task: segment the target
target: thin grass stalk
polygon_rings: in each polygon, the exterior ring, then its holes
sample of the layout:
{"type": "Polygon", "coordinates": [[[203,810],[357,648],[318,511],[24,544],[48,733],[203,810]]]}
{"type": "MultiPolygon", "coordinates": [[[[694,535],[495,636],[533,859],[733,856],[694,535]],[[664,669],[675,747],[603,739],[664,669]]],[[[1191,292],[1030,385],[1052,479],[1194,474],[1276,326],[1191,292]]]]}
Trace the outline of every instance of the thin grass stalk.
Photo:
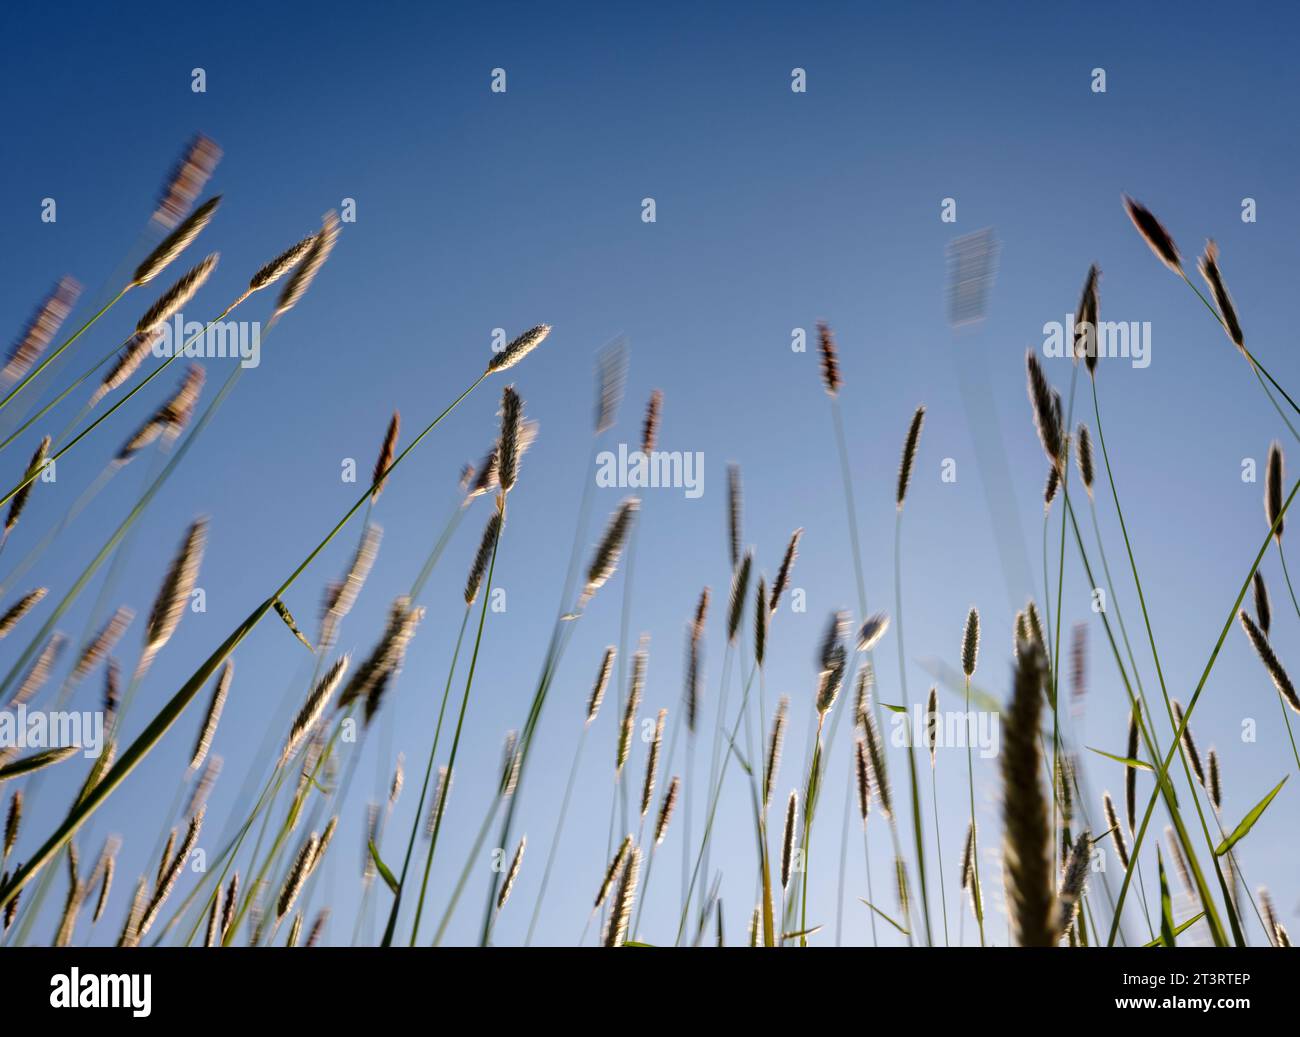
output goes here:
{"type": "MultiPolygon", "coordinates": [[[[564,599],[544,658],[543,667],[525,723],[520,732],[520,762],[516,794],[511,797],[503,818],[499,841],[500,845],[508,844],[515,811],[520,800],[534,733],[556,672],[577,622],[595,591],[613,575],[624,543],[613,535],[615,526],[607,530],[590,572],[587,586],[581,594],[577,608],[572,612],[564,613],[564,599]],[[590,577],[600,570],[598,583],[593,585],[590,577]]],[[[489,896],[480,935],[480,945],[486,945],[495,919],[493,904],[497,889],[497,875],[495,871],[489,885],[489,896]]],[[[615,523],[634,523],[640,501],[636,498],[628,498],[620,506],[615,523]]]]}
{"type": "MultiPolygon", "coordinates": [[[[907,750],[914,839],[927,944],[934,945],[930,918],[925,863],[923,826],[922,822],[918,779],[915,758],[915,748],[910,739],[907,750]]],[[[900,506],[896,512],[894,553],[896,616],[898,652],[899,656],[901,705],[910,717],[910,704],[906,686],[906,661],[903,632],[902,613],[901,534],[902,510],[900,506]]]]}
{"type": "Polygon", "coordinates": [[[936,831],[936,850],[938,865],[942,913],[944,924],[945,945],[951,947],[946,907],[946,893],[944,889],[943,856],[937,799],[937,767],[932,763],[931,780],[932,798],[932,807],[936,831]]]}
{"type": "MultiPolygon", "coordinates": [[[[497,523],[493,543],[474,646],[471,656],[466,683],[447,765],[448,782],[452,778],[455,768],[455,762],[480,648],[492,583],[501,530],[504,523],[504,497],[501,497],[502,521],[497,523]]],[[[429,853],[430,864],[435,853],[444,813],[445,797],[441,797],[437,806],[429,853]]],[[[496,903],[496,890],[493,882],[493,903],[496,903]]]]}
{"type": "MultiPolygon", "coordinates": [[[[1178,740],[1186,723],[1186,717],[1181,725],[1176,722],[1163,675],[1142,587],[1113,477],[1100,416],[1095,377],[1091,382],[1098,439],[1102,447],[1103,458],[1116,507],[1158,677],[1170,722],[1178,733],[1172,746],[1171,754],[1178,751],[1178,740]]],[[[1171,812],[1185,853],[1189,858],[1210,926],[1218,944],[1227,940],[1212,899],[1201,875],[1199,863],[1183,831],[1182,823],[1175,806],[1171,805],[1171,812]]],[[[1225,897],[1225,908],[1234,939],[1240,945],[1244,941],[1239,921],[1225,882],[1208,828],[1193,787],[1193,798],[1218,880],[1225,897]]],[[[1192,782],[1187,761],[1183,758],[1184,771],[1190,786],[1192,782]]],[[[1280,513],[1277,517],[1278,524],[1283,519],[1280,513]]],[[[1125,887],[1129,883],[1126,872],[1125,887]]],[[[1115,930],[1113,922],[1112,939],[1115,930]]]]}
{"type": "MultiPolygon", "coordinates": [[[[11,878],[0,898],[0,908],[8,903],[116,788],[145,755],[149,753],[216,670],[271,609],[275,599],[281,597],[369,498],[372,487],[368,487],[364,493],[268,599],[259,604],[195,672],[86,798],[79,802],[42,847],[11,878]]],[[[195,425],[164,471],[144,495],[77,582],[56,611],[55,621],[139,516],[229,392],[243,367],[238,367],[195,425]]],[[[423,439],[492,372],[484,371],[400,452],[384,474],[389,475],[423,439]]]]}
{"type": "MultiPolygon", "coordinates": [[[[221,313],[164,360],[147,375],[80,432],[51,455],[50,462],[56,462],[66,454],[164,370],[173,362],[184,355],[185,349],[204,335],[212,325],[224,319],[242,300],[242,295],[221,313]]],[[[10,489],[0,501],[1,507],[39,476],[39,471],[30,472],[21,482],[10,489]]],[[[238,366],[236,372],[242,371],[244,367],[238,366]]]]}
{"type": "MultiPolygon", "coordinates": [[[[1279,703],[1298,772],[1300,772],[1300,751],[1297,747],[1286,703],[1279,694],[1279,703]]],[[[1298,618],[1300,618],[1300,604],[1297,604],[1294,592],[1291,588],[1291,581],[1280,536],[1276,538],[1278,552],[1285,578],[1298,618]]]]}
{"type": "MultiPolygon", "coordinates": [[[[417,810],[413,821],[412,842],[408,844],[407,861],[410,855],[417,826],[423,823],[423,808],[428,784],[431,777],[447,703],[460,651],[472,608],[467,605],[459,629],[435,727],[435,733],[426,768],[426,773],[417,810]]],[[[409,945],[414,946],[418,938],[418,932],[427,890],[434,848],[431,844],[425,863],[409,945]]],[[[400,898],[395,896],[390,925],[395,925],[400,898]]],[[[398,884],[404,889],[407,865],[404,861],[402,876],[398,884]]],[[[449,788],[451,771],[449,766],[447,773],[447,788],[449,788]]],[[[385,937],[391,942],[391,932],[385,937]]],[[[439,798],[445,800],[445,791],[439,798]]]]}
{"type": "MultiPolygon", "coordinates": [[[[675,944],[679,944],[684,933],[688,917],[690,900],[702,865],[704,850],[710,835],[726,774],[733,752],[726,752],[723,757],[719,778],[710,798],[700,850],[696,855],[695,862],[680,918],[675,944]]],[[[746,682],[743,690],[742,701],[729,737],[729,743],[734,745],[750,694],[751,682],[746,682]]]]}
{"type": "Polygon", "coordinates": [[[564,824],[590,726],[584,724],[573,758],[566,783],[539,890],[524,941],[524,946],[530,946],[544,901],[564,824]]]}
{"type": "Polygon", "coordinates": [[[46,354],[45,358],[13,387],[0,402],[0,412],[30,383],[36,379],[42,372],[96,322],[101,317],[106,313],[135,286],[133,282],[125,286],[99,310],[88,318],[73,334],[54,350],[46,354]]]}

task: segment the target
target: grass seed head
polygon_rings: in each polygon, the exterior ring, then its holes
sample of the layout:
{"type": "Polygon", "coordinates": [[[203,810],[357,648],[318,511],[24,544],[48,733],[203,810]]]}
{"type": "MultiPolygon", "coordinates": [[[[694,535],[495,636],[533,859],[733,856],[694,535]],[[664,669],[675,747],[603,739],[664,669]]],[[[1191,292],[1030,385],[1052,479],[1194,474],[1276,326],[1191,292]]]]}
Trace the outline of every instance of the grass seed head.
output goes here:
{"type": "Polygon", "coordinates": [[[680,792],[680,780],[679,776],[674,776],[671,780],[662,800],[654,831],[654,840],[656,845],[661,844],[664,838],[680,792]]]}
{"type": "Polygon", "coordinates": [[[728,532],[731,567],[734,571],[740,562],[740,555],[742,535],[742,492],[740,470],[738,465],[731,463],[728,467],[728,532]]]}
{"type": "Polygon", "coordinates": [[[1284,469],[1284,457],[1280,444],[1275,440],[1270,446],[1267,460],[1265,504],[1266,518],[1274,536],[1280,544],[1284,526],[1283,491],[1284,469]]]}
{"type": "Polygon", "coordinates": [[[510,865],[506,873],[497,897],[496,906],[498,911],[503,909],[509,897],[518,876],[526,846],[526,835],[520,839],[510,865]]]}
{"type": "Polygon", "coordinates": [[[588,726],[595,720],[608,686],[616,656],[616,647],[611,645],[606,647],[588,702],[585,722],[588,726]]]}
{"type": "Polygon", "coordinates": [[[182,310],[207,281],[219,262],[220,255],[214,251],[171,286],[145,313],[138,322],[135,330],[136,336],[145,336],[166,324],[182,310]]]}
{"type": "Polygon", "coordinates": [[[1051,858],[1052,844],[1046,800],[1039,776],[1041,767],[1039,740],[1046,661],[1044,651],[1037,643],[1020,643],[1011,700],[1003,716],[1002,774],[1003,782],[1004,858],[1008,904],[1015,942],[1022,946],[1052,946],[1057,942],[1052,917],[1054,898],[1051,858]]]}
{"type": "Polygon", "coordinates": [[[158,205],[152,217],[152,221],[167,229],[174,228],[190,209],[195,199],[203,189],[222,156],[222,149],[212,139],[198,132],[190,141],[181,157],[172,168],[160,194],[158,205]]]}
{"type": "Polygon", "coordinates": [[[586,576],[586,583],[580,599],[580,608],[615,574],[621,553],[630,531],[632,522],[639,508],[639,498],[629,496],[620,505],[611,519],[590,563],[586,576]]]}
{"type": "Polygon", "coordinates": [[[215,732],[220,720],[233,676],[233,661],[227,659],[223,666],[221,674],[216,684],[190,758],[189,769],[191,773],[196,772],[208,755],[215,732]]]}
{"type": "Polygon", "coordinates": [[[663,395],[662,390],[654,389],[651,394],[647,404],[642,433],[642,452],[648,456],[655,450],[660,423],[663,395]]]}
{"type": "Polygon", "coordinates": [[[1064,455],[1064,432],[1061,423],[1057,397],[1048,382],[1037,355],[1031,347],[1026,353],[1027,389],[1040,442],[1050,463],[1059,469],[1064,455]]]}
{"type": "Polygon", "coordinates": [[[1149,210],[1129,196],[1124,195],[1123,200],[1126,211],[1134,226],[1156,256],[1173,272],[1182,276],[1181,257],[1172,238],[1164,227],[1149,210]]]}
{"type": "Polygon", "coordinates": [[[639,848],[632,848],[622,870],[619,884],[612,903],[603,942],[606,947],[621,947],[627,940],[630,920],[636,895],[642,855],[639,848]]]}
{"type": "Polygon", "coordinates": [[[331,210],[324,215],[321,228],[314,237],[311,245],[292,271],[277,300],[271,322],[277,320],[296,305],[305,294],[330,255],[337,241],[340,227],[336,214],[331,210]]]}
{"type": "Polygon", "coordinates": [[[870,652],[888,630],[890,620],[888,614],[879,611],[866,619],[859,633],[857,648],[858,652],[870,652]]]}
{"type": "Polygon", "coordinates": [[[517,482],[520,455],[519,442],[521,428],[522,400],[512,385],[507,385],[503,391],[502,397],[497,479],[501,490],[508,493],[517,482]]]}
{"type": "Polygon", "coordinates": [[[977,665],[980,637],[979,613],[973,605],[968,612],[963,634],[961,653],[963,674],[968,678],[973,677],[977,665]]]}
{"type": "Polygon", "coordinates": [[[598,437],[614,425],[617,412],[624,395],[628,363],[628,352],[626,339],[620,336],[602,348],[597,357],[597,384],[594,432],[598,437]]]}
{"type": "Polygon", "coordinates": [[[1095,475],[1092,443],[1089,431],[1085,424],[1080,423],[1077,430],[1076,453],[1076,458],[1081,477],[1086,490],[1091,498],[1093,494],[1093,484],[1095,475]]]}
{"type": "Polygon", "coordinates": [[[1106,792],[1103,797],[1103,802],[1105,817],[1117,858],[1124,869],[1128,869],[1130,859],[1126,840],[1120,820],[1109,792],[1106,792]]]}
{"type": "Polygon", "coordinates": [[[372,479],[373,487],[369,498],[372,505],[377,501],[386,483],[388,472],[393,463],[400,430],[400,412],[395,409],[388,425],[374,469],[372,479]]]}
{"type": "Polygon", "coordinates": [[[1289,706],[1300,714],[1300,698],[1286,671],[1271,646],[1266,636],[1244,610],[1240,610],[1239,617],[1242,626],[1280,694],[1289,706]]]}
{"type": "Polygon", "coordinates": [[[0,639],[4,638],[44,597],[49,589],[45,587],[39,587],[26,594],[0,616],[0,639]]]}
{"type": "Polygon", "coordinates": [[[817,325],[823,383],[825,390],[832,398],[836,397],[843,383],[838,360],[837,350],[832,330],[826,322],[820,320],[817,325]]]}
{"type": "Polygon", "coordinates": [[[908,490],[925,416],[925,407],[922,405],[917,408],[911,421],[901,456],[896,491],[896,507],[901,510],[908,490]]]}
{"type": "Polygon", "coordinates": [[[261,267],[250,280],[248,288],[249,293],[262,290],[277,282],[297,267],[307,255],[317,240],[318,234],[312,234],[299,241],[261,267]]]}
{"type": "Polygon", "coordinates": [[[797,791],[792,790],[788,801],[783,832],[781,866],[781,883],[783,891],[789,888],[793,859],[798,799],[797,791]]]}
{"type": "Polygon", "coordinates": [[[1075,315],[1074,344],[1073,356],[1075,361],[1083,357],[1089,373],[1095,375],[1097,360],[1097,327],[1099,311],[1098,284],[1100,271],[1094,263],[1089,268],[1075,315]]]}
{"type": "Polygon", "coordinates": [[[221,201],[221,196],[217,195],[206,201],[160,242],[137,268],[132,278],[131,286],[141,286],[150,282],[186,249],[211,220],[221,201]]]}
{"type": "Polygon", "coordinates": [[[1203,277],[1212,291],[1226,333],[1240,351],[1245,352],[1244,337],[1234,305],[1222,278],[1218,263],[1218,248],[1213,240],[1208,240],[1198,266],[1203,277]]]}
{"type": "Polygon", "coordinates": [[[753,552],[747,552],[738,566],[734,568],[729,603],[727,631],[728,635],[728,642],[735,642],[743,615],[744,600],[748,590],[748,584],[752,570],[753,552]]]}
{"type": "Polygon", "coordinates": [[[549,334],[552,329],[549,324],[539,324],[529,329],[510,342],[502,351],[494,354],[487,367],[486,373],[489,374],[511,368],[520,362],[539,345],[549,334]]]}
{"type": "Polygon", "coordinates": [[[2,536],[6,538],[16,526],[27,504],[35,484],[46,465],[51,444],[51,439],[48,435],[43,437],[23,474],[25,482],[14,494],[10,501],[10,505],[2,536]]]}
{"type": "Polygon", "coordinates": [[[1256,569],[1253,579],[1253,596],[1258,625],[1266,638],[1271,624],[1271,605],[1265,582],[1259,569],[1256,569]]]}
{"type": "Polygon", "coordinates": [[[790,577],[794,563],[797,557],[797,550],[800,539],[803,533],[803,528],[799,527],[792,534],[775,579],[773,583],[769,604],[770,611],[775,614],[778,608],[781,596],[789,585],[790,577]]]}
{"type": "Polygon", "coordinates": [[[23,377],[52,343],[59,329],[75,305],[81,291],[81,286],[73,277],[64,276],[37,309],[10,351],[0,375],[0,379],[11,381],[23,377]]]}
{"type": "Polygon", "coordinates": [[[784,695],[779,703],[774,717],[763,777],[763,792],[762,803],[765,810],[770,803],[776,776],[779,769],[785,731],[787,723],[790,699],[784,695]]]}

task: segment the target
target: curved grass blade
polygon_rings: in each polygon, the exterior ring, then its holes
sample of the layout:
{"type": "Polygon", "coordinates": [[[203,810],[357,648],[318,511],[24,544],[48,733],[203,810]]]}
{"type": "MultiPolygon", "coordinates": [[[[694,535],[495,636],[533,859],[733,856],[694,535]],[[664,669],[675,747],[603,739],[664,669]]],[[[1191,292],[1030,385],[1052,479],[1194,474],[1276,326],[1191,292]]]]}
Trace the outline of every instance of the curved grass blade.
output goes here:
{"type": "Polygon", "coordinates": [[[1216,856],[1222,856],[1247,835],[1285,783],[1290,775],[1287,775],[1258,803],[1248,813],[1232,832],[1214,850],[1216,856]]]}
{"type": "Polygon", "coordinates": [[[858,898],[862,903],[896,929],[900,933],[906,936],[910,936],[910,931],[901,925],[886,913],[872,904],[864,898],[858,898]]]}
{"type": "Polygon", "coordinates": [[[1103,751],[1094,747],[1088,746],[1088,750],[1129,767],[1149,771],[1154,771],[1153,767],[1143,761],[1133,758],[1120,756],[1103,751]]]}

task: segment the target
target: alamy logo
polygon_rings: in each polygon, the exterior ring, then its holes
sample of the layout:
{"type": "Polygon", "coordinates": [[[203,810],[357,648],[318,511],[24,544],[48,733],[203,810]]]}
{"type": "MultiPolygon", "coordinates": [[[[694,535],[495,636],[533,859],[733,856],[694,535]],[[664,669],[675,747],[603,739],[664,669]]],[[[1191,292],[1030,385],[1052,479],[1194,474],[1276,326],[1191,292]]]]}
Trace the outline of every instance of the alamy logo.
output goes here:
{"type": "Polygon", "coordinates": [[[1152,335],[1151,321],[1131,322],[1103,321],[1095,324],[1088,321],[1076,321],[1074,313],[1066,313],[1064,322],[1049,321],[1043,325],[1043,355],[1049,359],[1073,356],[1074,343],[1077,339],[1080,356],[1086,355],[1103,359],[1130,358],[1132,367],[1142,369],[1150,365],[1151,357],[1152,335]]]}
{"type": "MultiPolygon", "coordinates": [[[[998,756],[1000,745],[1000,716],[997,712],[983,711],[938,711],[934,716],[934,739],[936,748],[968,748],[977,750],[982,759],[990,759],[998,756]]],[[[889,718],[891,726],[891,744],[897,747],[928,746],[927,734],[930,729],[930,720],[923,706],[915,704],[910,715],[905,712],[892,712],[889,718]]]]}
{"type": "Polygon", "coordinates": [[[619,443],[617,454],[612,451],[603,451],[597,455],[596,485],[602,488],[683,488],[686,499],[697,499],[702,496],[704,488],[704,457],[702,451],[652,451],[648,454],[638,450],[629,452],[627,444],[619,443]]]}
{"type": "Polygon", "coordinates": [[[195,321],[187,321],[178,313],[172,320],[160,326],[158,335],[150,346],[154,357],[166,358],[178,355],[190,359],[238,359],[244,368],[254,368],[260,365],[260,349],[261,323],[256,321],[214,321],[206,324],[195,321]]]}
{"type": "Polygon", "coordinates": [[[102,752],[104,733],[104,716],[102,712],[29,711],[26,705],[21,703],[15,707],[0,711],[0,756],[6,750],[80,748],[88,759],[97,758],[102,752]]]}
{"type": "Polygon", "coordinates": [[[51,979],[50,1005],[56,1008],[130,1008],[133,1016],[139,1018],[148,1017],[151,1012],[151,975],[82,973],[74,966],[68,974],[55,974],[51,979]]]}

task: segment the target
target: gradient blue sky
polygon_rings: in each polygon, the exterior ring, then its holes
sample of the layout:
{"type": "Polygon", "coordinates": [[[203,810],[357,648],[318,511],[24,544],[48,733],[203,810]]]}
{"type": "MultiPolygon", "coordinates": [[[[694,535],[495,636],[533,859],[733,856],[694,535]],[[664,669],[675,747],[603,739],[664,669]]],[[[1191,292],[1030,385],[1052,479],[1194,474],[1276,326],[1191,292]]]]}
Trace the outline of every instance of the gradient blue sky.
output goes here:
{"type": "MultiPolygon", "coordinates": [[[[137,726],[333,524],[357,493],[338,478],[344,456],[368,471],[392,408],[410,437],[481,370],[494,329],[553,323],[546,347],[513,373],[542,434],[527,458],[496,568],[509,610],[489,618],[434,884],[437,916],[482,815],[506,730],[522,724],[550,629],[589,451],[593,355],[619,333],[632,347],[627,397],[611,442],[635,442],[648,391],[665,392],[661,447],[705,453],[705,496],[650,490],[643,504],[630,631],[652,637],[645,715],[680,702],[682,628],[703,583],[721,603],[728,583],[724,470],[734,460],[745,474],[744,535],[770,579],[791,528],[807,529],[793,584],[807,590],[807,613],[782,612],[774,626],[766,697],[791,696],[795,722],[777,797],[796,784],[812,712],[815,646],[831,609],[856,607],[838,465],[815,354],[790,351],[791,330],[827,318],[837,331],[869,604],[892,612],[893,479],[908,418],[921,401],[929,410],[903,530],[908,682],[914,702],[929,688],[924,656],[955,662],[966,608],[979,606],[986,630],[978,683],[1006,694],[1013,610],[1041,586],[1043,460],[1024,393],[1023,351],[1075,305],[1089,262],[1101,265],[1103,317],[1152,322],[1154,360],[1145,371],[1103,361],[1100,382],[1111,453],[1170,694],[1187,700],[1265,531],[1261,483],[1243,484],[1240,465],[1286,433],[1237,353],[1189,291],[1155,261],[1121,212],[1122,191],[1151,205],[1190,258],[1214,235],[1251,346],[1284,385],[1300,385],[1286,321],[1297,273],[1296,143],[1286,117],[1296,95],[1295,17],[1268,5],[1215,5],[1023,4],[469,5],[295,3],[192,10],[171,4],[5,8],[0,229],[7,247],[0,306],[15,337],[36,301],[66,272],[87,286],[77,316],[118,277],[183,141],[201,129],[226,151],[211,184],[226,201],[198,248],[222,251],[221,266],[188,315],[215,313],[255,269],[350,196],[358,207],[326,269],[145,517],[113,593],[143,614],[187,523],[199,513],[213,520],[202,576],[209,612],[187,616],[141,692],[137,726]],[[987,321],[955,335],[945,322],[945,246],[954,236],[992,226],[1002,250],[987,321]],[[992,416],[1015,486],[1002,514],[1018,515],[1034,586],[1003,567],[971,435],[992,416]],[[987,387],[968,414],[958,377],[963,364],[987,387]],[[940,199],[957,199],[958,223],[940,223],[940,199]],[[808,70],[807,94],[789,91],[792,67],[808,70]],[[495,66],[508,70],[508,93],[488,91],[495,66]],[[58,199],[58,223],[39,221],[44,197],[58,199]],[[1242,197],[1257,199],[1258,223],[1240,221],[1242,197]],[[207,94],[190,92],[193,67],[207,69],[207,94]],[[644,196],[657,199],[657,224],[639,219],[644,196]],[[1107,69],[1107,93],[1088,89],[1095,66],[1107,69]],[[956,460],[958,481],[940,482],[941,459],[956,460]]],[[[377,796],[400,749],[409,779],[383,852],[399,859],[460,614],[459,589],[488,509],[479,502],[450,545],[423,601],[430,609],[366,753],[313,907],[332,902],[331,942],[352,938],[366,797],[377,796]]],[[[408,460],[375,509],[385,545],[340,646],[365,653],[444,522],[460,465],[491,443],[500,384],[487,384],[408,460]]],[[[619,633],[622,574],[596,600],[574,635],[545,713],[520,815],[530,848],[497,941],[522,941],[598,655],[619,633]]],[[[1234,628],[1193,718],[1198,742],[1221,753],[1229,827],[1289,768],[1275,691],[1234,628]],[[1259,720],[1258,743],[1239,737],[1246,717],[1259,720]]],[[[303,652],[273,620],[239,649],[234,689],[214,750],[226,759],[211,818],[224,822],[269,724],[275,739],[302,696],[303,652]]],[[[591,738],[538,938],[573,943],[606,863],[615,710],[606,707],[591,738]]],[[[113,939],[201,719],[195,709],[95,820],[87,860],[110,829],[126,838],[108,923],[78,939],[113,939]]],[[[61,465],[57,490],[41,486],[0,567],[5,572],[174,382],[169,373],[61,465]]],[[[1122,750],[1124,696],[1070,544],[1064,622],[1089,624],[1090,686],[1076,741],[1122,750]]],[[[749,794],[732,770],[716,841],[729,941],[741,940],[755,897],[749,794]]],[[[131,465],[42,562],[41,579],[60,595],[122,517],[156,460],[131,465]]],[[[1243,869],[1293,919],[1297,791],[1288,786],[1244,845],[1243,869]]],[[[841,728],[814,840],[809,916],[832,944],[848,729],[841,728]]],[[[952,941],[957,941],[957,867],[966,821],[963,758],[939,757],[942,846],[952,941]]],[[[641,938],[669,943],[676,928],[682,829],[678,815],[653,878],[641,938]]],[[[344,569],[358,530],[352,526],[294,588],[288,604],[313,627],[321,588],[344,569]]],[[[987,898],[997,901],[997,764],[976,767],[987,898]]],[[[861,840],[850,836],[842,941],[870,940],[861,840]]],[[[77,345],[77,368],[125,334],[154,292],[134,293],[77,345]]],[[[1139,619],[1110,495],[1097,500],[1119,599],[1135,638],[1139,619]]],[[[43,816],[28,818],[17,857],[37,845],[78,776],[69,769],[48,781],[43,816]]],[[[1298,630],[1274,551],[1265,561],[1283,660],[1298,630]]],[[[447,939],[475,939],[489,872],[480,865],[447,939]]],[[[876,654],[880,698],[899,700],[895,633],[876,654]]],[[[872,820],[876,898],[892,908],[884,829],[872,820]]],[[[708,702],[716,702],[723,651],[721,608],[709,628],[708,702]]],[[[1095,798],[1123,783],[1118,766],[1094,758],[1086,773],[1095,798]]],[[[60,626],[76,638],[89,621],[99,581],[60,626]]],[[[592,535],[623,494],[597,491],[592,535]]],[[[36,628],[32,622],[3,644],[6,669],[36,628]]],[[[142,633],[139,619],[119,651],[129,670],[142,633]]],[[[4,464],[15,476],[32,444],[22,442],[4,464]]],[[[1145,682],[1156,688],[1149,650],[1138,647],[1145,682]]],[[[1071,369],[1058,360],[1048,374],[1064,389],[1071,369]]],[[[227,368],[210,360],[209,396],[227,368]]]]}

